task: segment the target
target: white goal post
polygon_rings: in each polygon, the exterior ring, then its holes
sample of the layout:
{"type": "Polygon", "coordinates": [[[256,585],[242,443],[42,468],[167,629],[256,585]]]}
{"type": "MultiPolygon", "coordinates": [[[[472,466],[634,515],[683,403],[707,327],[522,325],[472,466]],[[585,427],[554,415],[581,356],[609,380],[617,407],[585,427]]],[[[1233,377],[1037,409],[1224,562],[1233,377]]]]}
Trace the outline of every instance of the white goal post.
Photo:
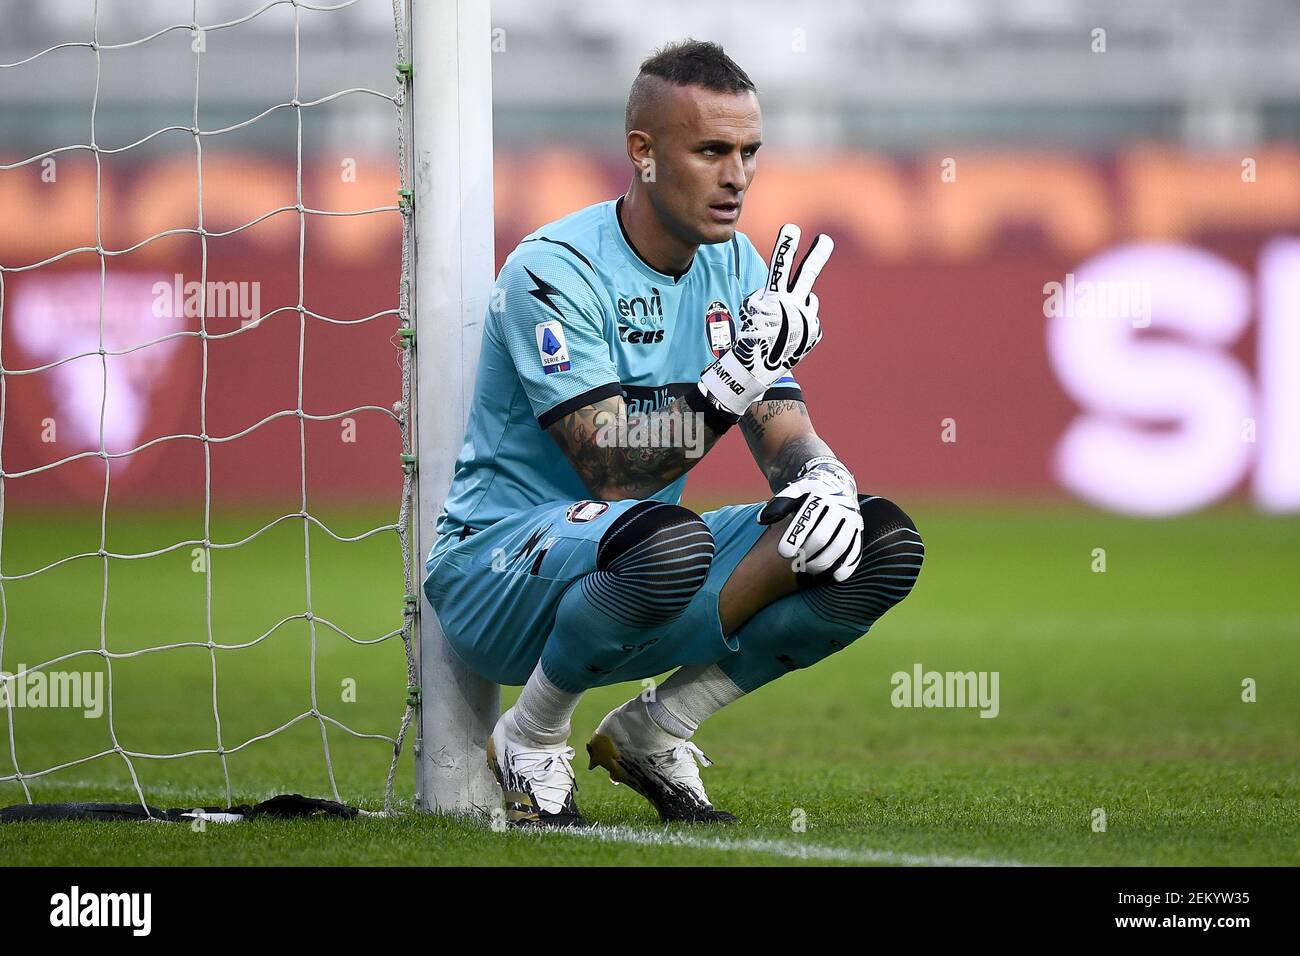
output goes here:
{"type": "MultiPolygon", "coordinates": [[[[411,131],[412,147],[404,161],[414,184],[414,248],[411,299],[416,331],[416,395],[412,396],[418,463],[415,580],[423,580],[423,563],[436,537],[434,528],[464,437],[479,354],[483,318],[495,277],[493,214],[490,13],[488,0],[406,0],[412,69],[406,128],[411,131]]],[[[433,610],[420,593],[418,660],[420,703],[416,745],[417,809],[438,812],[467,812],[497,805],[497,786],[485,763],[485,745],[499,710],[499,689],[466,667],[447,644],[433,610]]]]}

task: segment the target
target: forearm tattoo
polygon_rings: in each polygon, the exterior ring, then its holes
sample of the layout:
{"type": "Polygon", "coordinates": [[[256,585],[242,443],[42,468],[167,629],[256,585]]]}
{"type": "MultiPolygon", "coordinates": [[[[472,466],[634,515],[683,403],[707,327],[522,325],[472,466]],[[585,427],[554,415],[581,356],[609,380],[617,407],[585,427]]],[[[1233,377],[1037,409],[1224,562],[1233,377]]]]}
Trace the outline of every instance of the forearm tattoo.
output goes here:
{"type": "Polygon", "coordinates": [[[805,421],[809,418],[805,404],[801,401],[791,400],[758,401],[741,419],[741,428],[751,446],[763,438],[771,421],[777,417],[792,411],[797,411],[805,421]]]}
{"type": "Polygon", "coordinates": [[[741,428],[753,455],[773,491],[778,491],[794,480],[800,468],[810,458],[834,453],[813,431],[805,402],[793,400],[757,402],[741,419],[741,428]],[[786,422],[774,424],[776,419],[789,416],[794,412],[799,416],[796,423],[786,422]],[[792,427],[795,433],[780,437],[792,427]]]}
{"type": "Polygon", "coordinates": [[[548,430],[592,494],[607,500],[649,497],[694,466],[719,438],[704,422],[680,397],[649,416],[642,413],[626,413],[625,424],[619,420],[624,401],[621,397],[611,397],[576,411],[550,426],[548,430]]]}
{"type": "Polygon", "coordinates": [[[813,457],[824,456],[833,456],[833,452],[827,444],[814,434],[800,434],[787,439],[779,448],[772,458],[762,463],[762,468],[772,490],[777,491],[794,481],[802,465],[813,457]]]}

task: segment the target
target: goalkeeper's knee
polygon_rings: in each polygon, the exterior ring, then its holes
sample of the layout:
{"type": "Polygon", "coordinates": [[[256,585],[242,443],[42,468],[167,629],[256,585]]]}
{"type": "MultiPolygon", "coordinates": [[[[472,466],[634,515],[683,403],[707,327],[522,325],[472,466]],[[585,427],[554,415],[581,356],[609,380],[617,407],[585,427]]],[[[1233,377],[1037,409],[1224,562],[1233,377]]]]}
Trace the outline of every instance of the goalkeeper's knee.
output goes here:
{"type": "Polygon", "coordinates": [[[835,582],[829,575],[821,576],[804,593],[805,599],[819,615],[829,620],[865,629],[910,593],[919,575],[924,558],[925,546],[913,520],[896,503],[878,496],[858,495],[859,509],[863,519],[862,554],[858,565],[851,576],[843,582],[835,582]]]}
{"type": "Polygon", "coordinates": [[[714,537],[699,516],[682,506],[645,500],[632,507],[611,524],[598,544],[596,570],[580,579],[579,585],[588,601],[619,623],[636,628],[652,628],[677,620],[704,583],[714,555],[714,537]]]}

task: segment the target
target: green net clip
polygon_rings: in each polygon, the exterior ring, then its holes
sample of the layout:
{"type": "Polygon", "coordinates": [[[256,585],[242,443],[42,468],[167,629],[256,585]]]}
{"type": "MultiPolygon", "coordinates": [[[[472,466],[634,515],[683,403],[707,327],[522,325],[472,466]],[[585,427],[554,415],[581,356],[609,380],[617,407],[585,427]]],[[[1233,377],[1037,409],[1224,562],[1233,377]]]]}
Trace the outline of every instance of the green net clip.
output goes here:
{"type": "Polygon", "coordinates": [[[398,62],[396,65],[396,75],[398,79],[405,82],[409,82],[412,76],[412,64],[409,62],[398,62]]]}
{"type": "MultiPolygon", "coordinates": [[[[404,453],[400,455],[403,470],[408,473],[414,472],[417,464],[417,456],[413,454],[406,454],[404,453]]],[[[408,601],[413,599],[408,595],[408,601]]]]}
{"type": "Polygon", "coordinates": [[[418,685],[408,685],[407,690],[408,694],[406,701],[408,706],[414,707],[420,705],[421,695],[421,691],[418,685]]]}
{"type": "Polygon", "coordinates": [[[402,327],[398,329],[398,334],[403,348],[407,348],[414,344],[416,339],[416,329],[409,327],[402,327]]]}
{"type": "Polygon", "coordinates": [[[414,198],[413,189],[409,188],[400,188],[396,191],[399,197],[399,204],[405,209],[413,207],[414,198]]]}
{"type": "Polygon", "coordinates": [[[404,598],[405,603],[403,613],[407,615],[415,615],[418,605],[418,595],[407,593],[404,598]]]}

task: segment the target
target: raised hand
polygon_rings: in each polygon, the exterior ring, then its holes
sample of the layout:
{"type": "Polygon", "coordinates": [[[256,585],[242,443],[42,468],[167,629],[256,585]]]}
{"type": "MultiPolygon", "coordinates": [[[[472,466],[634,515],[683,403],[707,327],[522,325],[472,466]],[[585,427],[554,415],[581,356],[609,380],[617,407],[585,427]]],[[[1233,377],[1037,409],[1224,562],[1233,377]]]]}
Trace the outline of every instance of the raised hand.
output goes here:
{"type": "Polygon", "coordinates": [[[803,359],[822,337],[817,300],[813,285],[833,250],[833,241],[820,233],[798,266],[794,267],[802,231],[794,223],[782,226],[775,244],[765,285],[747,297],[743,304],[736,344],[703,372],[698,389],[713,409],[735,420],[772,385],[803,359]]]}
{"type": "Polygon", "coordinates": [[[833,241],[825,234],[818,235],[799,264],[795,266],[801,235],[798,225],[786,224],[780,230],[772,253],[766,285],[747,297],[743,305],[740,340],[752,343],[749,347],[758,353],[763,370],[778,377],[796,366],[821,339],[822,332],[818,315],[819,301],[812,288],[834,249],[833,241]]]}

